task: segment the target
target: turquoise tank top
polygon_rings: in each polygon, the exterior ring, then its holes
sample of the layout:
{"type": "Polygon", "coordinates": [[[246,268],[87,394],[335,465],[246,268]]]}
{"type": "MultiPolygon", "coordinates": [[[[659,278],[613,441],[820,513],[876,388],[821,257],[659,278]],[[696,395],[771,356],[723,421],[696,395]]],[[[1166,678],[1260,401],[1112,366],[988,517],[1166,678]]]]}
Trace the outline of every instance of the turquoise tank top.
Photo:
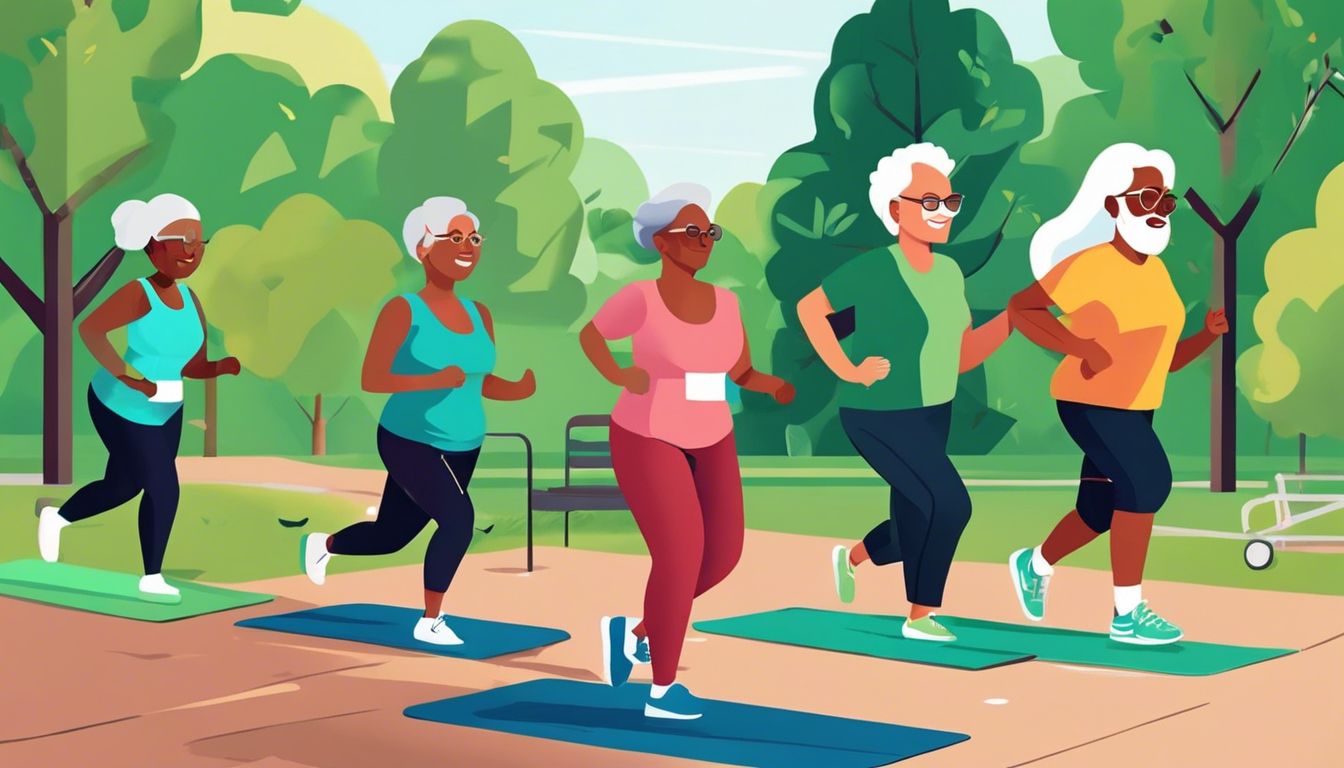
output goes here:
{"type": "MultiPolygon", "coordinates": [[[[149,312],[128,324],[126,363],[149,381],[181,380],[183,368],[200,349],[204,341],[204,334],[198,313],[187,286],[179,282],[177,286],[183,301],[182,309],[174,309],[166,305],[146,279],[141,277],[138,281],[147,295],[149,312]]],[[[183,405],[179,402],[151,402],[146,395],[130,387],[101,366],[94,375],[91,384],[95,396],[112,411],[124,419],[140,424],[158,426],[165,424],[183,405]]]]}
{"type": "Polygon", "coordinates": [[[471,333],[458,333],[446,328],[419,295],[412,293],[403,296],[411,308],[411,327],[392,364],[392,373],[404,375],[424,375],[434,373],[450,366],[457,366],[465,372],[465,382],[458,388],[393,393],[382,411],[379,425],[399,437],[426,444],[447,452],[462,452],[477,449],[483,444],[486,429],[482,390],[484,378],[493,370],[496,360],[495,346],[484,326],[475,302],[463,298],[462,303],[472,321],[471,333]]]}

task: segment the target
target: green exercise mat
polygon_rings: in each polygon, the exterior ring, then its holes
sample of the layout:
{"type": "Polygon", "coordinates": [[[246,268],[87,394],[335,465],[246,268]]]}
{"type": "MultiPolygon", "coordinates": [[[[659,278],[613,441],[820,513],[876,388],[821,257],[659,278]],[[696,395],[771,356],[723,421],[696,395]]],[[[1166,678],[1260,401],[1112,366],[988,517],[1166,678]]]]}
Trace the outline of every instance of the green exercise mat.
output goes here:
{"type": "Polygon", "coordinates": [[[178,580],[170,581],[182,593],[178,602],[158,602],[142,597],[138,588],[139,576],[61,563],[48,563],[38,560],[18,560],[0,564],[0,595],[73,609],[139,620],[159,622],[175,620],[268,602],[275,598],[269,595],[237,591],[178,580]]]}
{"type": "Polygon", "coordinates": [[[940,643],[905,640],[900,634],[902,620],[896,617],[869,615],[801,608],[788,608],[767,612],[714,620],[696,622],[693,627],[702,632],[776,643],[968,670],[982,670],[1032,659],[1031,654],[964,643],[940,643]]]}
{"type": "Polygon", "coordinates": [[[1105,634],[1035,625],[1013,624],[944,616],[938,619],[958,636],[957,642],[942,644],[902,639],[900,632],[902,617],[860,614],[804,608],[789,608],[769,612],[696,623],[695,628],[704,632],[920,663],[980,669],[1032,658],[1043,661],[1189,676],[1211,675],[1294,653],[1291,649],[1250,647],[1189,641],[1163,646],[1137,646],[1114,642],[1105,634]],[[957,663],[978,660],[977,654],[998,654],[1003,660],[996,663],[957,663]]]}

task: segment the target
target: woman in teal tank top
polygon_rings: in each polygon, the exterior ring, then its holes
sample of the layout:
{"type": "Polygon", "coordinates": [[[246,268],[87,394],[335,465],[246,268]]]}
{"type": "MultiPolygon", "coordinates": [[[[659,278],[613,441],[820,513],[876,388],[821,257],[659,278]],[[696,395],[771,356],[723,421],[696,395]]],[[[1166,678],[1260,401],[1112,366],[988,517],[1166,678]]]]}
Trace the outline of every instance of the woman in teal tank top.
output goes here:
{"type": "Polygon", "coordinates": [[[467,490],[486,432],[483,400],[521,401],[535,393],[535,377],[530,369],[516,382],[493,375],[496,357],[492,319],[484,305],[458,297],[456,286],[471,276],[480,260],[482,239],[477,218],[456,198],[435,196],[409,214],[403,229],[407,252],[423,266],[427,283],[420,291],[397,297],[385,304],[374,327],[363,367],[363,388],[368,392],[391,393],[378,424],[377,444],[388,475],[376,521],[356,523],[332,535],[317,532],[303,537],[300,554],[307,574],[314,583],[322,585],[332,555],[376,555],[396,552],[411,542],[432,519],[438,527],[427,546],[424,567],[424,613],[411,630],[415,640],[436,645],[455,645],[463,642],[443,620],[442,600],[470,543],[474,529],[474,509],[467,490]]]}
{"type": "Polygon", "coordinates": [[[182,426],[182,378],[206,379],[240,372],[240,365],[234,357],[212,362],[206,359],[204,312],[195,296],[181,281],[195,273],[205,253],[199,213],[193,205],[177,195],[162,194],[146,202],[131,200],[118,207],[112,217],[117,246],[127,251],[143,249],[156,271],[119,289],[80,324],[80,335],[101,367],[94,375],[87,395],[92,421],[109,454],[104,477],[81,488],[61,507],[39,500],[39,550],[48,562],[58,561],[60,533],[65,526],[118,507],[140,494],[139,531],[145,577],[140,580],[140,592],[149,599],[175,601],[179,592],[162,578],[161,567],[178,504],[178,481],[175,464],[182,426]],[[124,358],[107,338],[112,329],[127,328],[127,348],[124,358]]]}

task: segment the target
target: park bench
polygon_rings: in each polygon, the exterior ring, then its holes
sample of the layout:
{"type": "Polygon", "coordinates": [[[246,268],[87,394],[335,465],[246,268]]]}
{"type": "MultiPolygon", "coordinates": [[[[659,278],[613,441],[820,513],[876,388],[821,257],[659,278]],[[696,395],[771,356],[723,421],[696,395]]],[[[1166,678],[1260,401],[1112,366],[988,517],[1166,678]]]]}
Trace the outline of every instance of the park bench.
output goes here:
{"type": "Polygon", "coordinates": [[[527,571],[533,571],[534,512],[564,512],[564,546],[568,547],[570,538],[570,514],[576,511],[609,511],[628,510],[628,506],[619,489],[613,484],[600,484],[575,482],[574,470],[611,469],[610,447],[607,440],[610,421],[608,415],[578,415],[570,419],[566,424],[563,485],[542,489],[535,488],[533,476],[533,452],[531,441],[522,433],[490,433],[490,437],[521,439],[525,448],[527,493],[527,571]]]}

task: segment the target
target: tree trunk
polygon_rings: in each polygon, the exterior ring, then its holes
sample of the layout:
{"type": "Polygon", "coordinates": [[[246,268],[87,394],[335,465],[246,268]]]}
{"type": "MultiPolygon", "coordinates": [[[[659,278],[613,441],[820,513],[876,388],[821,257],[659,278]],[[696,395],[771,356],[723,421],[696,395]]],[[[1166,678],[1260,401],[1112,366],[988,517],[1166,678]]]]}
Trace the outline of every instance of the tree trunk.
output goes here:
{"type": "Polygon", "coordinates": [[[217,441],[218,433],[217,404],[217,378],[207,378],[204,382],[204,419],[205,423],[203,457],[218,457],[217,441]]]}
{"type": "Polygon", "coordinates": [[[1235,369],[1237,344],[1236,339],[1236,233],[1225,234],[1214,230],[1214,285],[1217,292],[1214,298],[1215,307],[1220,304],[1226,313],[1229,329],[1214,348],[1211,381],[1210,465],[1210,484],[1212,492],[1232,492],[1236,490],[1236,406],[1235,369]]]}
{"type": "Polygon", "coordinates": [[[72,377],[73,295],[72,262],[72,221],[69,215],[43,214],[44,301],[42,323],[44,351],[43,416],[43,477],[46,484],[70,484],[73,479],[72,377]]]}
{"type": "Polygon", "coordinates": [[[326,436],[327,420],[323,417],[322,406],[322,394],[316,394],[314,400],[314,409],[312,419],[312,456],[326,456],[326,436]]]}
{"type": "Polygon", "coordinates": [[[1303,433],[1299,433],[1298,440],[1299,466],[1299,474],[1303,475],[1307,474],[1307,436],[1303,433]]]}

